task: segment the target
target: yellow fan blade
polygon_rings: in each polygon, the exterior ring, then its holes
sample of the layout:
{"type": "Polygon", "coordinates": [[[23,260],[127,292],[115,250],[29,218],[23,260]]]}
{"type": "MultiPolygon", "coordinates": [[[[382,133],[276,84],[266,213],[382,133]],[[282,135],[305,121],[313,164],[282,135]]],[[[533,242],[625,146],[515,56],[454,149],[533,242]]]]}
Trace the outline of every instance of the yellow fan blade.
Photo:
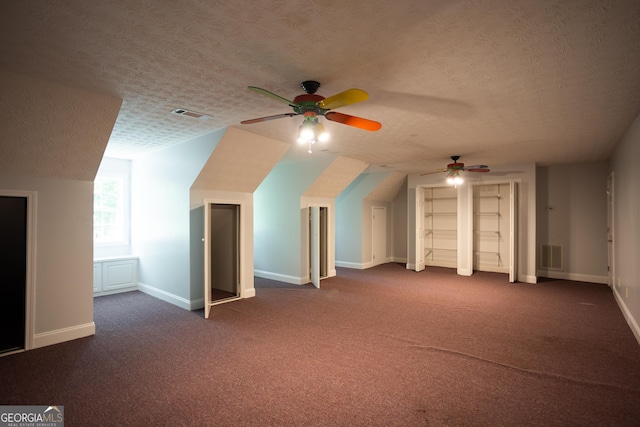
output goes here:
{"type": "Polygon", "coordinates": [[[349,89],[342,92],[324,99],[324,100],[318,102],[317,106],[321,108],[326,110],[330,110],[364,101],[368,99],[368,95],[365,91],[358,89],[349,89]]]}

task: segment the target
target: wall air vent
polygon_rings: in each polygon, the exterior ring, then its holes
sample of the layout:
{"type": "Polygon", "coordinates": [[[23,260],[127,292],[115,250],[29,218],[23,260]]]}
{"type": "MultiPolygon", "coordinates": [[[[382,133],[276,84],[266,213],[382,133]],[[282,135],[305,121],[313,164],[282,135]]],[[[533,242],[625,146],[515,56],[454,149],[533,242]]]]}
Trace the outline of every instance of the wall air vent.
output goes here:
{"type": "Polygon", "coordinates": [[[197,119],[204,120],[208,119],[210,117],[204,114],[180,108],[177,109],[172,111],[172,113],[179,115],[186,116],[197,119]]]}
{"type": "Polygon", "coordinates": [[[547,245],[543,244],[540,248],[540,269],[547,270],[563,270],[563,245],[547,245]]]}

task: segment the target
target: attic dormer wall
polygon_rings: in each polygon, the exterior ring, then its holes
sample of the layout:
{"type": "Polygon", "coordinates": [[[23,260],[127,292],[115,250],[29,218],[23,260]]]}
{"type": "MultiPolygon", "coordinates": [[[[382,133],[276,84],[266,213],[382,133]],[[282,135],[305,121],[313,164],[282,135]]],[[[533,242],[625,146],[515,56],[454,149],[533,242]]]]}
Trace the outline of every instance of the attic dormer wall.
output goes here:
{"type": "Polygon", "coordinates": [[[0,71],[0,142],[0,193],[29,191],[33,195],[34,207],[34,232],[33,287],[34,291],[32,311],[31,349],[95,334],[93,319],[93,182],[122,101],[115,97],[64,86],[22,75],[0,71]]]}
{"type": "Polygon", "coordinates": [[[331,234],[328,239],[329,275],[335,274],[335,227],[335,199],[368,165],[364,162],[343,157],[318,157],[304,160],[282,162],[276,166],[255,193],[256,220],[255,225],[255,272],[256,276],[297,284],[309,283],[309,206],[323,206],[329,208],[329,229],[331,234]]]}
{"type": "MultiPolygon", "coordinates": [[[[354,180],[339,196],[336,203],[336,266],[361,269],[372,266],[372,208],[377,207],[385,207],[387,212],[387,260],[396,260],[394,249],[397,245],[393,236],[406,234],[406,221],[397,221],[396,209],[399,203],[395,203],[397,196],[406,184],[405,175],[397,172],[379,172],[375,173],[363,173],[354,180]]],[[[402,199],[400,205],[406,205],[406,199],[402,199]]],[[[400,258],[405,259],[407,254],[401,253],[400,258]]],[[[402,245],[407,245],[404,239],[402,245]]]]}
{"type": "Polygon", "coordinates": [[[255,252],[254,267],[256,276],[297,284],[308,283],[308,275],[301,271],[302,258],[306,252],[302,243],[303,222],[306,227],[306,220],[300,206],[300,197],[334,160],[330,156],[301,161],[279,162],[260,185],[254,194],[255,219],[254,224],[254,248],[255,252]]]}
{"type": "Polygon", "coordinates": [[[290,144],[234,128],[228,128],[213,152],[202,168],[190,190],[190,219],[191,241],[190,250],[191,272],[191,299],[194,307],[199,306],[195,301],[204,301],[204,246],[202,240],[204,234],[205,204],[231,204],[240,206],[241,211],[240,238],[240,293],[243,298],[255,295],[254,282],[254,215],[253,194],[256,189],[289,148],[290,144]]]}
{"type": "Polygon", "coordinates": [[[224,134],[224,130],[219,130],[192,140],[150,153],[132,161],[131,186],[132,184],[131,225],[132,253],[139,257],[139,268],[138,285],[140,290],[161,299],[186,309],[194,309],[191,295],[190,274],[191,269],[190,254],[191,234],[190,189],[224,134]]]}
{"type": "Polygon", "coordinates": [[[192,310],[203,307],[204,253],[202,243],[204,232],[204,202],[242,203],[244,211],[241,227],[242,274],[243,288],[251,295],[253,287],[253,192],[290,146],[285,143],[233,128],[226,128],[133,160],[132,168],[132,251],[139,259],[139,287],[142,291],[186,309],[192,310]]]}

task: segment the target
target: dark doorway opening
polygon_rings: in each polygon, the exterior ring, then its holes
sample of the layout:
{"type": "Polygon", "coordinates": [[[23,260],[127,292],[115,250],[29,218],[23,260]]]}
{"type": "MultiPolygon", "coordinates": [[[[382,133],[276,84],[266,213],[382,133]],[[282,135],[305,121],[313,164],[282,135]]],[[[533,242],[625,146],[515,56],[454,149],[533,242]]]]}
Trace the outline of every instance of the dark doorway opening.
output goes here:
{"type": "Polygon", "coordinates": [[[26,307],[27,236],[27,197],[20,197],[0,196],[0,269],[2,276],[0,291],[0,353],[25,349],[26,307]]]}

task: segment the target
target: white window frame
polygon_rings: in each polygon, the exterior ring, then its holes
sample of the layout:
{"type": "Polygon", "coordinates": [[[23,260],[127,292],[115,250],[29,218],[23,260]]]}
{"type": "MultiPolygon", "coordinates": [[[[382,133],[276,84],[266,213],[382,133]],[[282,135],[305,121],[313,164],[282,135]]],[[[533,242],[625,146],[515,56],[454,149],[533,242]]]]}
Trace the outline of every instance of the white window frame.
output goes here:
{"type": "MultiPolygon", "coordinates": [[[[130,253],[131,241],[131,184],[130,161],[117,159],[104,158],[96,176],[96,181],[100,178],[115,178],[121,181],[122,194],[119,208],[121,217],[120,224],[121,222],[121,237],[116,240],[100,241],[95,239],[95,223],[94,226],[94,251],[99,252],[106,251],[105,254],[112,255],[125,255],[130,253]]],[[[94,183],[94,191],[97,189],[94,183]]]]}

